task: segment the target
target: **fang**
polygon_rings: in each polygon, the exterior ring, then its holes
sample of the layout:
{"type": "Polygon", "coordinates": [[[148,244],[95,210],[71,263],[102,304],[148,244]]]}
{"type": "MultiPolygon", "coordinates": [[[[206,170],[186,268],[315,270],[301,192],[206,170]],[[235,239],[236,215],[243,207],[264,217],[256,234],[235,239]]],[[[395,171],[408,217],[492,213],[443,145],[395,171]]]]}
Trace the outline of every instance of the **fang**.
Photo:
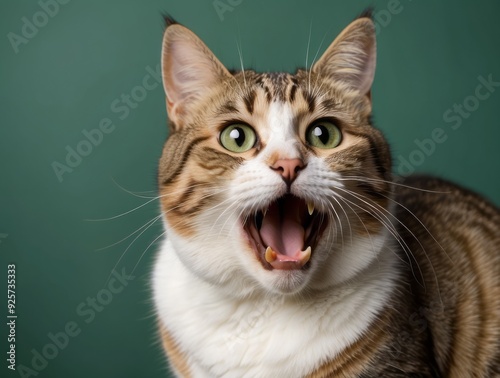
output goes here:
{"type": "Polygon", "coordinates": [[[308,211],[309,215],[312,215],[314,211],[315,208],[313,203],[308,201],[307,204],[308,211]]]}
{"type": "Polygon", "coordinates": [[[301,251],[301,261],[302,265],[304,265],[309,261],[311,256],[311,252],[312,250],[310,246],[306,249],[307,250],[301,251]]]}
{"type": "Polygon", "coordinates": [[[269,246],[268,246],[265,252],[265,258],[268,263],[272,263],[273,262],[277,259],[277,255],[275,251],[269,246]]]}

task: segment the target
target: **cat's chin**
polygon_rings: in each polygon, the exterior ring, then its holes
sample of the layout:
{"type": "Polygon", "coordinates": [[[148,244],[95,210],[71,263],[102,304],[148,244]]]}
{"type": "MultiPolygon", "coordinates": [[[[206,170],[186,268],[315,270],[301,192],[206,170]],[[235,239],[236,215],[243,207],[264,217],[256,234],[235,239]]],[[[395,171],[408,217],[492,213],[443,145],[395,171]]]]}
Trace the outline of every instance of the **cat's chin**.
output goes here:
{"type": "Polygon", "coordinates": [[[305,270],[272,270],[274,271],[264,273],[264,277],[261,277],[261,283],[267,295],[271,293],[282,295],[291,295],[300,294],[310,281],[311,275],[309,271],[305,270]]]}
{"type": "Polygon", "coordinates": [[[242,217],[241,224],[246,243],[253,252],[263,269],[270,271],[276,271],[285,282],[293,281],[295,276],[300,276],[297,271],[307,271],[311,265],[311,261],[314,257],[314,252],[320,238],[328,223],[326,216],[314,209],[314,204],[294,195],[287,194],[265,205],[263,209],[252,212],[242,217]]]}

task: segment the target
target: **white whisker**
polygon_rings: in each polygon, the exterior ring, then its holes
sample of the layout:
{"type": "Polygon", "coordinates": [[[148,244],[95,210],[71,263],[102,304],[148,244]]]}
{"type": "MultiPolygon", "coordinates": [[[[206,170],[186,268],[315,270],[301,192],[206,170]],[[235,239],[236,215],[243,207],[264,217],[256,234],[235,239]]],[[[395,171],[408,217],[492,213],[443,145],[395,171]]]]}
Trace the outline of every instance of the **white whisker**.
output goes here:
{"type": "Polygon", "coordinates": [[[101,221],[106,221],[116,219],[131,213],[141,208],[158,199],[158,197],[149,200],[146,202],[130,210],[120,214],[110,217],[106,218],[94,219],[85,219],[85,221],[90,221],[94,222],[101,221]]]}
{"type": "Polygon", "coordinates": [[[113,267],[106,281],[105,286],[108,282],[113,272],[117,267],[127,252],[138,238],[152,226],[160,217],[156,217],[154,221],[155,222],[152,222],[137,235],[121,255],[120,257],[113,267]]]}
{"type": "Polygon", "coordinates": [[[154,198],[156,198],[156,196],[153,197],[149,196],[145,196],[141,194],[144,193],[158,193],[155,191],[135,192],[131,191],[127,189],[121,185],[113,178],[111,178],[114,184],[119,188],[125,192],[139,198],[149,199],[154,198]]]}
{"type": "MultiPolygon", "coordinates": [[[[306,72],[308,69],[308,61],[310,45],[312,30],[312,19],[311,21],[309,30],[308,43],[307,42],[306,57],[305,66],[306,72]]],[[[310,90],[310,70],[309,68],[308,75],[308,93],[310,90]]]]}
{"type": "Polygon", "coordinates": [[[148,225],[153,222],[153,223],[157,221],[159,219],[158,218],[162,217],[162,214],[161,214],[156,217],[150,220],[130,234],[124,238],[114,243],[104,247],[98,249],[95,251],[99,251],[107,249],[112,247],[126,240],[135,234],[148,225]]]}
{"type": "Polygon", "coordinates": [[[367,177],[353,176],[345,176],[341,178],[338,178],[338,180],[345,181],[359,181],[364,182],[368,181],[385,183],[410,189],[425,192],[439,194],[448,194],[452,192],[446,192],[429,190],[415,187],[403,184],[397,182],[380,179],[371,178],[367,177]]]}
{"type": "MultiPolygon", "coordinates": [[[[431,261],[424,247],[414,233],[400,220],[393,214],[389,211],[378,204],[374,203],[370,203],[364,200],[356,193],[347,189],[337,188],[353,196],[364,203],[380,213],[388,222],[392,224],[387,216],[384,215],[384,212],[388,214],[392,217],[407,230],[410,234],[417,242],[421,248],[427,259],[434,274],[437,286],[439,291],[439,284],[436,273],[433,266],[431,261]]],[[[424,279],[421,271],[421,278],[424,279]]]]}
{"type": "Polygon", "coordinates": [[[131,274],[133,274],[135,270],[139,264],[145,254],[154,243],[160,238],[165,235],[166,231],[164,231],[154,239],[143,252],[140,257],[138,261],[132,270],[131,274]]]}
{"type": "Polygon", "coordinates": [[[247,85],[245,71],[243,62],[243,58],[242,49],[238,41],[236,41],[239,57],[241,69],[243,76],[245,88],[246,91],[248,91],[248,87],[247,85]]]}

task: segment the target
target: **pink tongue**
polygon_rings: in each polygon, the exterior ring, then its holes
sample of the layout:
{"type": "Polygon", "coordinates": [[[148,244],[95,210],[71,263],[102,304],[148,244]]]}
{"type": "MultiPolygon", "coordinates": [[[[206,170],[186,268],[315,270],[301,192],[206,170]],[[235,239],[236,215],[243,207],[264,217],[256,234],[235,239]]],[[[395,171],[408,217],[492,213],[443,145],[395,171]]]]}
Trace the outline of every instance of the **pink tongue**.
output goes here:
{"type": "Polygon", "coordinates": [[[263,220],[260,232],[261,237],[266,247],[269,246],[277,253],[289,256],[295,256],[297,252],[302,250],[304,241],[304,237],[305,231],[300,222],[299,207],[299,202],[291,198],[287,198],[281,205],[281,215],[280,210],[277,204],[272,204],[263,220]]]}

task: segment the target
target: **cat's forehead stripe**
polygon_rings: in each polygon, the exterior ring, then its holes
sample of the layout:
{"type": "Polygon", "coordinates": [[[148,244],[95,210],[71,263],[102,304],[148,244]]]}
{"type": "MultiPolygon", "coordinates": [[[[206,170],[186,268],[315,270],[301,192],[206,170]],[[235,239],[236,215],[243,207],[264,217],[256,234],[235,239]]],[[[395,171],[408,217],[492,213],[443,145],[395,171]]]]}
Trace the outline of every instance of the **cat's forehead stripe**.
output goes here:
{"type": "Polygon", "coordinates": [[[288,98],[290,102],[293,102],[295,99],[296,89],[297,91],[298,85],[296,84],[291,85],[290,94],[288,98]]]}
{"type": "Polygon", "coordinates": [[[297,80],[291,75],[287,73],[277,72],[275,73],[270,73],[256,74],[253,83],[258,87],[264,90],[266,100],[269,104],[273,101],[288,101],[291,97],[295,97],[295,93],[297,84],[297,80]],[[293,89],[293,96],[291,95],[293,89]],[[295,87],[295,89],[291,88],[295,87]]]}
{"type": "Polygon", "coordinates": [[[253,113],[255,100],[256,98],[256,91],[254,90],[250,90],[243,98],[243,100],[246,108],[249,114],[252,115],[253,113]]]}
{"type": "Polygon", "coordinates": [[[308,107],[309,112],[314,112],[316,105],[316,101],[315,96],[314,96],[309,92],[303,92],[305,100],[307,101],[308,107]]]}

